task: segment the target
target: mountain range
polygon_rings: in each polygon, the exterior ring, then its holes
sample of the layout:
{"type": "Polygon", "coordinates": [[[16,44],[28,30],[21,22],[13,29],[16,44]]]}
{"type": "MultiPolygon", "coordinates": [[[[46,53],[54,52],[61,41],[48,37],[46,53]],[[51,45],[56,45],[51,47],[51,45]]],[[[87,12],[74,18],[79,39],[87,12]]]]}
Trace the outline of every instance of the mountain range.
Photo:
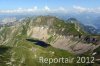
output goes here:
{"type": "MultiPolygon", "coordinates": [[[[54,58],[65,57],[72,57],[76,58],[77,56],[81,56],[92,57],[92,55],[95,51],[97,54],[95,55],[99,55],[99,50],[98,49],[100,45],[100,36],[96,34],[96,35],[94,34],[93,29],[95,29],[90,26],[89,25],[89,29],[86,25],[81,24],[78,20],[74,18],[70,18],[67,20],[63,20],[53,16],[39,16],[35,17],[27,17],[24,19],[20,21],[13,22],[1,25],[0,30],[0,63],[1,61],[0,65],[5,66],[41,66],[41,64],[44,66],[49,66],[47,63],[39,63],[38,59],[40,58],[38,57],[54,58]],[[91,29],[91,32],[87,31],[91,29]]],[[[75,63],[69,64],[71,63],[65,64],[61,63],[57,63],[55,64],[50,64],[50,66],[66,66],[67,65],[72,66],[76,65],[77,66],[88,66],[92,64],[84,64],[86,63],[80,64],[75,63]]],[[[99,62],[98,64],[99,61],[94,60],[96,61],[96,63],[91,65],[93,66],[97,65],[99,66],[99,62]]],[[[77,60],[73,61],[76,62],[76,61],[77,60]]]]}

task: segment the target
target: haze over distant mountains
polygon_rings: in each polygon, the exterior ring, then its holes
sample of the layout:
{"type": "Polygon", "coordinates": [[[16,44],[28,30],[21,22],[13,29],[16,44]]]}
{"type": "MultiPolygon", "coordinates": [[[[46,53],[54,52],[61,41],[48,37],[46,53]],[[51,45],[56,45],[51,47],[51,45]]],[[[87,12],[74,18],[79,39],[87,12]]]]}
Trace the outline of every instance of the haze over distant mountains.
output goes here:
{"type": "Polygon", "coordinates": [[[99,28],[100,22],[100,14],[96,13],[53,13],[41,14],[37,15],[39,14],[29,13],[27,14],[0,14],[0,18],[9,17],[9,16],[12,17],[17,16],[15,17],[19,18],[27,16],[33,16],[46,15],[55,16],[60,18],[66,20],[69,18],[75,18],[84,24],[89,25],[95,26],[95,27],[99,28]]]}
{"type": "Polygon", "coordinates": [[[90,12],[86,13],[88,12],[84,13],[78,13],[72,12],[74,13],[53,13],[39,14],[40,15],[32,13],[22,14],[23,13],[18,14],[14,13],[16,14],[0,14],[0,24],[3,24],[11,22],[16,22],[17,20],[21,20],[25,18],[26,17],[33,17],[34,16],[35,17],[41,15],[46,15],[55,16],[66,21],[67,19],[71,18],[75,18],[76,19],[81,23],[87,26],[89,28],[86,28],[86,30],[92,33],[98,33],[96,34],[100,33],[100,14],[98,13],[88,13],[90,12]]]}

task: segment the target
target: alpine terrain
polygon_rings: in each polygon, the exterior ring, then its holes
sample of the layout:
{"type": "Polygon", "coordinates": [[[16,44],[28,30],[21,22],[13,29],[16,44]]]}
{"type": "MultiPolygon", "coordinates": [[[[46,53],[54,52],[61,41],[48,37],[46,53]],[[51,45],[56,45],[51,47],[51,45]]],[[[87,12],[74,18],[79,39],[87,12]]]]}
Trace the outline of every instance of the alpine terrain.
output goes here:
{"type": "Polygon", "coordinates": [[[87,30],[88,27],[87,27],[79,22],[77,19],[73,18],[69,18],[69,19],[65,21],[53,16],[40,16],[36,17],[26,17],[25,19],[18,21],[13,22],[6,24],[0,25],[0,66],[100,66],[100,60],[97,59],[100,59],[100,35],[98,35],[93,33],[88,32],[89,29],[87,30]],[[43,63],[39,62],[39,58],[41,57],[48,58],[62,58],[60,57],[66,58],[70,57],[75,58],[74,62],[72,63],[53,63],[49,64],[47,63],[43,63]],[[94,63],[77,63],[77,57],[94,57],[94,63]]]}

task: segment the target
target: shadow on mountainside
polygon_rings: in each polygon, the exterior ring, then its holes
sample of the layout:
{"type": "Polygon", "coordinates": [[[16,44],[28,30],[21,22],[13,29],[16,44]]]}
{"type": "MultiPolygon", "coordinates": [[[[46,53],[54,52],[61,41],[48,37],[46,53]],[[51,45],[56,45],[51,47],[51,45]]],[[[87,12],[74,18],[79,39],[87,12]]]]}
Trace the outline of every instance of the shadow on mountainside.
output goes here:
{"type": "Polygon", "coordinates": [[[10,50],[11,49],[13,48],[6,46],[2,46],[1,44],[0,49],[0,66],[7,66],[6,63],[7,62],[9,62],[11,57],[10,50]]]}
{"type": "Polygon", "coordinates": [[[4,46],[0,46],[0,55],[4,53],[10,49],[12,48],[10,47],[4,46]]]}
{"type": "Polygon", "coordinates": [[[50,46],[50,45],[42,41],[33,39],[26,39],[27,41],[34,42],[34,44],[38,45],[45,48],[49,46],[50,46]]]}

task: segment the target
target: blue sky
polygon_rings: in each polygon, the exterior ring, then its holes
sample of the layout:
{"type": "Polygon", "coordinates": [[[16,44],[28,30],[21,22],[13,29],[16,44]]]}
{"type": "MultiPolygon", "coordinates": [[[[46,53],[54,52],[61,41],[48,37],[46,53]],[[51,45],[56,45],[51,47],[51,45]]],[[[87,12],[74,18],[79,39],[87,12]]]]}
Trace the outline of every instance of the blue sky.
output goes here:
{"type": "Polygon", "coordinates": [[[73,6],[74,5],[85,7],[91,8],[94,7],[92,8],[99,7],[100,5],[100,0],[0,0],[0,9],[10,9],[21,8],[19,7],[24,8],[30,8],[34,6],[40,7],[41,8],[45,6],[46,5],[50,7],[51,8],[53,8],[56,7],[54,8],[62,6],[65,7],[69,8],[73,6]]]}
{"type": "Polygon", "coordinates": [[[43,9],[44,7],[44,10],[50,11],[51,10],[55,10],[52,12],[59,10],[66,11],[67,12],[69,10],[74,8],[75,9],[83,10],[81,11],[84,12],[88,10],[89,12],[92,12],[93,11],[94,13],[93,8],[96,12],[96,8],[99,12],[100,8],[100,0],[0,0],[0,13],[3,12],[1,13],[7,12],[11,13],[12,12],[16,12],[17,11],[18,13],[18,10],[22,12],[25,11],[25,13],[28,9],[29,13],[31,11],[39,10],[38,11],[43,9]],[[6,10],[8,11],[3,11],[6,10]],[[91,11],[89,11],[90,9],[91,11]]]}

